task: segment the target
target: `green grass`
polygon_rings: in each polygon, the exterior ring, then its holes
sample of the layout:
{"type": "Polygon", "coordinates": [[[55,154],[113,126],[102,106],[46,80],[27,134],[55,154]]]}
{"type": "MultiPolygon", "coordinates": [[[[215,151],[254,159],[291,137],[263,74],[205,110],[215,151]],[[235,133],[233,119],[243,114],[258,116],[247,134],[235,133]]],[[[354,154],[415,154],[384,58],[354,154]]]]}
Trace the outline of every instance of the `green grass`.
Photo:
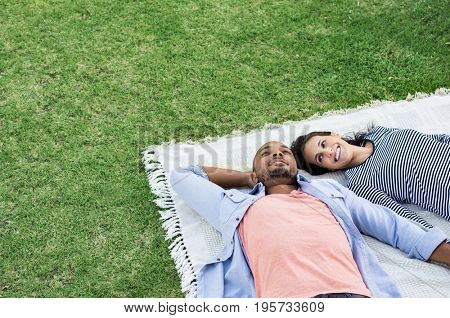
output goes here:
{"type": "Polygon", "coordinates": [[[0,1],[0,297],[182,297],[178,277],[165,240],[158,212],[140,164],[140,150],[146,146],[174,139],[179,141],[226,134],[235,129],[248,131],[269,122],[275,123],[306,118],[314,113],[360,105],[374,99],[404,99],[408,93],[429,92],[449,85],[447,1],[387,1],[204,1],[0,1]]]}

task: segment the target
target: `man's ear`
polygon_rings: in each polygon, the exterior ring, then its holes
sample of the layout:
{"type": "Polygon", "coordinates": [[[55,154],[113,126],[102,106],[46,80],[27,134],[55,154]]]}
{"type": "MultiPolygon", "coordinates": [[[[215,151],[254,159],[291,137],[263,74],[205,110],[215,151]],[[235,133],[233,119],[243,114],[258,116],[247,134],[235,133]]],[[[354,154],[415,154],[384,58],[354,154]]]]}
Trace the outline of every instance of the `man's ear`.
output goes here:
{"type": "Polygon", "coordinates": [[[254,186],[255,185],[259,182],[258,176],[257,178],[256,172],[253,171],[250,176],[251,178],[251,180],[254,186]]]}

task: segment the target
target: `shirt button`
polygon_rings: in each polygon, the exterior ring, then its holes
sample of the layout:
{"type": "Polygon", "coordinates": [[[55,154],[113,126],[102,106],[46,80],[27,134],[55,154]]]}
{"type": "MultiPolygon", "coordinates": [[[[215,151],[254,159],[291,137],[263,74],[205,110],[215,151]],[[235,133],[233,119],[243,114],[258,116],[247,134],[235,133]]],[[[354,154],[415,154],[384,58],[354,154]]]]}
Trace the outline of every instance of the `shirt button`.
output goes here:
{"type": "Polygon", "coordinates": [[[239,218],[236,218],[236,221],[239,221],[239,218]]]}
{"type": "Polygon", "coordinates": [[[220,258],[218,258],[217,260],[219,263],[220,259],[220,258]]]}
{"type": "Polygon", "coordinates": [[[334,197],[334,194],[331,194],[331,197],[334,197]]]}

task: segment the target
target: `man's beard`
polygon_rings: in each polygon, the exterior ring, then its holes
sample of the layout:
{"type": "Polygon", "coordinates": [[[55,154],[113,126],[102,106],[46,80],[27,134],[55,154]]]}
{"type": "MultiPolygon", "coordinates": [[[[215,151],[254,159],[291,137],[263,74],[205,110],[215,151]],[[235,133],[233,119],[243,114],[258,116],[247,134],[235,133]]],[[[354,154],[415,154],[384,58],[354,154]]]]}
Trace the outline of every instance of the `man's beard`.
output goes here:
{"type": "Polygon", "coordinates": [[[290,179],[296,176],[292,174],[291,174],[289,170],[287,168],[283,167],[279,167],[273,170],[268,173],[268,178],[271,179],[285,178],[290,179]]]}

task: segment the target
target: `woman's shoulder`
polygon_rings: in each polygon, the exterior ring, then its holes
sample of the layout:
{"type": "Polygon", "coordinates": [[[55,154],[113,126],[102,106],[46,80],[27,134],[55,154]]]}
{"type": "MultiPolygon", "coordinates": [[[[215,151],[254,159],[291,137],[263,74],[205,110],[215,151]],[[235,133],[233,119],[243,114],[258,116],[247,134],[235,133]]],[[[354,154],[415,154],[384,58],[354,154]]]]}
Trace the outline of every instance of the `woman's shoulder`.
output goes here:
{"type": "Polygon", "coordinates": [[[400,130],[399,128],[386,127],[384,126],[376,125],[378,126],[374,126],[368,133],[383,133],[394,132],[400,130]]]}
{"type": "Polygon", "coordinates": [[[370,130],[365,134],[364,139],[374,141],[376,141],[390,134],[400,130],[401,129],[395,128],[390,128],[382,126],[376,126],[370,130]]]}

